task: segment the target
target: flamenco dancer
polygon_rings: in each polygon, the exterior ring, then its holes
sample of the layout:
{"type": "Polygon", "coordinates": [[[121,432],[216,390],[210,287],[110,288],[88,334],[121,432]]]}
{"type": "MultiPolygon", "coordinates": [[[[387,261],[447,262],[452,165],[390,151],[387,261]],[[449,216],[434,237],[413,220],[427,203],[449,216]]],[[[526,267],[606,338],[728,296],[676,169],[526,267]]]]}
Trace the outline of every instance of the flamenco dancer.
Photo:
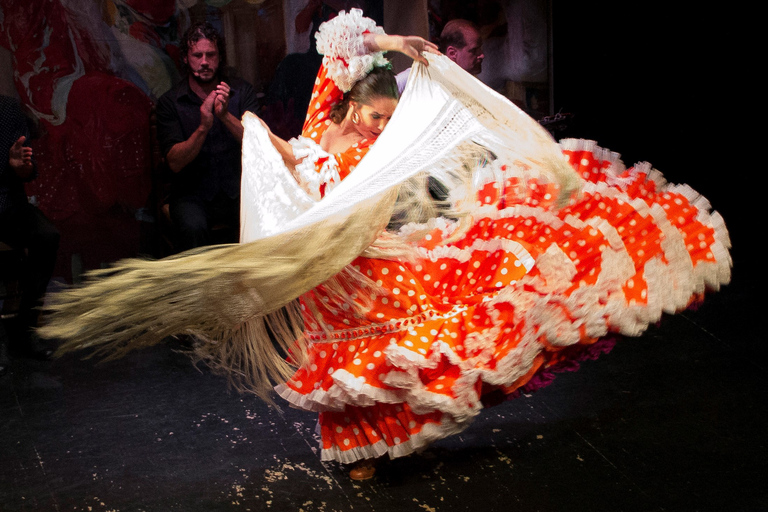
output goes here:
{"type": "Polygon", "coordinates": [[[540,125],[458,67],[421,38],[387,35],[357,9],[322,24],[317,37],[318,51],[324,55],[301,138],[281,141],[252,113],[244,117],[241,244],[197,249],[162,261],[121,261],[112,269],[93,272],[86,286],[58,293],[45,335],[63,339],[62,351],[92,348],[95,354],[114,357],[184,332],[198,337],[193,356],[228,376],[235,387],[269,400],[273,388],[292,405],[319,413],[322,459],[351,465],[352,479],[372,478],[376,458],[404,456],[468,427],[488,398],[514,394],[545,369],[576,357],[608,334],[638,335],[663,314],[678,312],[730,280],[729,238],[722,219],[692,188],[668,184],[648,163],[626,169],[617,155],[589,141],[567,140],[558,145],[540,125]],[[400,51],[417,61],[402,97],[398,100],[395,78],[383,55],[384,51],[400,51]],[[279,340],[280,350],[271,343],[269,331],[279,340]]]}

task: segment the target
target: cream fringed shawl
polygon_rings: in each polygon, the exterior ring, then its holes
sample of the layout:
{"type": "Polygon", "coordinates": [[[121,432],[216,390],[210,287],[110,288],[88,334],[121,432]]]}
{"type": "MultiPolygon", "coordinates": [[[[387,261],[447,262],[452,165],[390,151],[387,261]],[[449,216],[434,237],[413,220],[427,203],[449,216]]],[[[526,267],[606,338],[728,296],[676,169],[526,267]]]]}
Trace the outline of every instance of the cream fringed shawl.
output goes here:
{"type": "Polygon", "coordinates": [[[405,257],[416,230],[408,229],[409,239],[385,228],[393,217],[422,220],[435,214],[434,201],[425,193],[424,176],[432,176],[444,184],[449,193],[447,209],[453,218],[471,218],[479,175],[484,173],[486,182],[493,179],[492,169],[503,163],[523,180],[551,181],[559,185],[561,205],[579,185],[579,180],[546,130],[503,97],[483,85],[445,57],[428,55],[430,66],[415,65],[394,116],[384,132],[355,170],[320,201],[314,202],[289,173],[257,117],[247,114],[243,121],[245,127],[241,209],[241,243],[200,248],[161,260],[125,259],[109,269],[90,272],[84,286],[67,289],[49,298],[51,313],[40,335],[61,340],[60,353],[91,347],[96,355],[115,359],[134,349],[153,345],[172,335],[190,334],[197,338],[193,357],[226,374],[237,389],[252,392],[268,400],[274,382],[286,379],[301,360],[304,345],[295,298],[321,284],[344,294],[366,283],[347,266],[357,257],[405,257]]]}

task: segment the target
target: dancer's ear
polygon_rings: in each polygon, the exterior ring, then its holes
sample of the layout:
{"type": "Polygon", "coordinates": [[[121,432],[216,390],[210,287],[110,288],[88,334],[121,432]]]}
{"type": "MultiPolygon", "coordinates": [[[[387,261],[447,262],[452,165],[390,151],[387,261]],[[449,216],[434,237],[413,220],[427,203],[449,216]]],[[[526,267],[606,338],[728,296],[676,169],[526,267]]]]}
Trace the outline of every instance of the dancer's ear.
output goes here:
{"type": "Polygon", "coordinates": [[[359,103],[356,101],[350,100],[348,105],[348,112],[349,118],[353,124],[357,125],[360,121],[359,111],[358,113],[359,103]]]}

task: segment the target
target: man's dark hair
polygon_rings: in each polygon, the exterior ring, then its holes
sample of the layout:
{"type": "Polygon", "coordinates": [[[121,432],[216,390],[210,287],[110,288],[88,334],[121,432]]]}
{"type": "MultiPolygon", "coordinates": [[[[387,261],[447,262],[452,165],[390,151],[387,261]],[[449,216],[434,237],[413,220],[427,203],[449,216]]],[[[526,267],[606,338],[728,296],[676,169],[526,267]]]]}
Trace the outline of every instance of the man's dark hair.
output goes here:
{"type": "Polygon", "coordinates": [[[462,19],[454,19],[447,22],[442,31],[439,38],[439,49],[441,53],[445,53],[448,47],[452,46],[458,49],[466,48],[467,42],[464,37],[464,32],[467,28],[473,30],[479,33],[479,27],[474,23],[468,20],[462,19]]]}
{"type": "Polygon", "coordinates": [[[224,38],[209,22],[203,21],[195,23],[187,29],[180,42],[179,48],[182,58],[182,68],[185,73],[190,70],[186,61],[190,49],[194,44],[203,39],[209,40],[215,44],[219,53],[219,73],[223,73],[226,67],[226,46],[224,38]]]}

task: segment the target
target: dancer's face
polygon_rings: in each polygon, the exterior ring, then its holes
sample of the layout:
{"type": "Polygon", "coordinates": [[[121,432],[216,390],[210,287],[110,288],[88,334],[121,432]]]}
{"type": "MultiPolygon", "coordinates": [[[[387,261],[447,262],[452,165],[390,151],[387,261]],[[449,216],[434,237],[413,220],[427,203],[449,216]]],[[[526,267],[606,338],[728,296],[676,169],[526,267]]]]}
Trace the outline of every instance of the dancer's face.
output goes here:
{"type": "Polygon", "coordinates": [[[189,67],[191,76],[199,83],[210,83],[216,79],[220,61],[219,51],[215,43],[207,39],[201,39],[191,45],[185,59],[186,62],[189,67]]]}
{"type": "Polygon", "coordinates": [[[352,120],[359,133],[364,137],[368,139],[376,139],[382,132],[392,116],[398,103],[396,99],[385,97],[374,97],[366,103],[351,101],[349,106],[352,110],[352,120]],[[357,116],[353,115],[357,112],[357,116]]]}

